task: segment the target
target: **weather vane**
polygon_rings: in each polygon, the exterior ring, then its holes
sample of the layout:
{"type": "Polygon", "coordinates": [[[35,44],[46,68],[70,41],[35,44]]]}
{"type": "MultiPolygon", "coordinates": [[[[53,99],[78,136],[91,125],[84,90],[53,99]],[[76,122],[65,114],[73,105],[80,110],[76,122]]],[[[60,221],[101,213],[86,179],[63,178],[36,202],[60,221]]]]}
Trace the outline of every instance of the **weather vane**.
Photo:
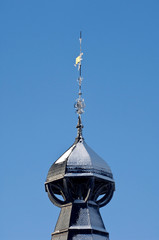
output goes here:
{"type": "Polygon", "coordinates": [[[81,75],[81,63],[83,59],[82,58],[83,53],[82,52],[81,48],[82,38],[82,34],[80,31],[80,39],[79,37],[80,45],[80,53],[78,57],[77,57],[75,62],[75,66],[78,66],[79,76],[77,81],[78,81],[79,86],[78,99],[76,99],[76,101],[74,105],[75,109],[76,109],[76,113],[77,113],[80,119],[81,122],[81,114],[84,113],[85,103],[84,104],[84,99],[82,98],[82,94],[81,87],[82,81],[83,79],[81,75]]]}

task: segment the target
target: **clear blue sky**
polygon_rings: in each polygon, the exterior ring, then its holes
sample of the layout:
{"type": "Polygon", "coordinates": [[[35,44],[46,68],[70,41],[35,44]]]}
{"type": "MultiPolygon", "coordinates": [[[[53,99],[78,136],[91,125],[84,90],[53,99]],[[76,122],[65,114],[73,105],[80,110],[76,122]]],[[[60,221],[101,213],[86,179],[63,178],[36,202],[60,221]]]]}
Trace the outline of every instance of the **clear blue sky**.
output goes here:
{"type": "Polygon", "coordinates": [[[83,78],[83,95],[85,99],[86,109],[83,118],[85,140],[111,167],[116,183],[116,191],[112,200],[107,206],[101,209],[103,220],[112,240],[159,240],[159,234],[159,118],[159,0],[150,0],[111,0],[90,1],[32,0],[23,1],[17,0],[1,0],[0,5],[0,144],[1,175],[0,173],[1,192],[0,205],[1,209],[0,220],[1,229],[0,234],[0,239],[5,240],[43,240],[49,239],[58,217],[59,209],[50,202],[44,190],[45,179],[50,166],[75,140],[77,117],[73,107],[77,94],[77,70],[73,64],[79,52],[79,31],[83,30],[83,78]]]}

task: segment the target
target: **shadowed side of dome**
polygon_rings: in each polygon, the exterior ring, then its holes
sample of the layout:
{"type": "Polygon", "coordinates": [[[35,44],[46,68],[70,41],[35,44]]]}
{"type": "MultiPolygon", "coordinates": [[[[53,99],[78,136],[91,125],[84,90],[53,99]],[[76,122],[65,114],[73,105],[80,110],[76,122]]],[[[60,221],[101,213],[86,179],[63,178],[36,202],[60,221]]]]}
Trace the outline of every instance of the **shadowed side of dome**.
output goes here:
{"type": "Polygon", "coordinates": [[[64,153],[53,163],[48,172],[47,179],[46,178],[46,183],[58,180],[58,179],[62,179],[64,177],[66,170],[66,166],[67,160],[71,153],[75,147],[75,144],[74,144],[64,153]]]}

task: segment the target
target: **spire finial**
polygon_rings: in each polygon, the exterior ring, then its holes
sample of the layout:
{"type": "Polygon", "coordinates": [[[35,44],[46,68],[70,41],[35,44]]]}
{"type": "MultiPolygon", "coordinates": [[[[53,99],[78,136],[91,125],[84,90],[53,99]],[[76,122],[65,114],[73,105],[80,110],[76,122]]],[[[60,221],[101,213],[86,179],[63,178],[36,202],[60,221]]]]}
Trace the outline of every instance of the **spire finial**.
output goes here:
{"type": "Polygon", "coordinates": [[[78,134],[77,138],[80,139],[82,139],[82,127],[83,129],[81,118],[81,114],[84,113],[85,103],[83,98],[82,97],[82,93],[81,89],[82,79],[83,81],[81,70],[81,63],[83,59],[82,60],[82,55],[83,55],[81,47],[82,41],[82,33],[80,30],[80,39],[79,37],[80,45],[80,54],[76,59],[75,66],[79,65],[78,66],[79,76],[77,80],[78,82],[79,87],[78,98],[75,103],[74,106],[76,110],[76,112],[78,115],[78,122],[77,126],[78,130],[78,134]]]}

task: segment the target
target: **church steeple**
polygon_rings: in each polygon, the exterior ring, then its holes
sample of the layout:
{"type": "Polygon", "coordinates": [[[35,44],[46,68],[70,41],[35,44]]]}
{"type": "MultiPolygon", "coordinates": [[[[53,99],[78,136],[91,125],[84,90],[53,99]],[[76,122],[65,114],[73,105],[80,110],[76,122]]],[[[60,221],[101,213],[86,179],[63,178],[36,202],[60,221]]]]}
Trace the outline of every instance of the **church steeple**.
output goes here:
{"type": "MultiPolygon", "coordinates": [[[[76,64],[79,68],[80,74],[78,79],[79,83],[79,96],[76,102],[75,107],[78,115],[77,136],[75,141],[69,149],[57,160],[53,164],[49,170],[45,184],[45,188],[49,198],[52,202],[52,203],[61,208],[61,211],[54,231],[51,238],[53,240],[109,240],[109,234],[106,230],[100,214],[99,209],[107,204],[112,198],[115,188],[115,184],[112,173],[107,163],[87,145],[82,136],[82,129],[83,127],[81,119],[81,115],[84,111],[85,103],[81,96],[81,83],[82,79],[81,74],[81,67],[82,53],[80,49],[80,54],[76,59],[76,64]],[[60,195],[62,197],[61,201],[60,195]]],[[[80,34],[80,47],[82,40],[80,34]]]]}

